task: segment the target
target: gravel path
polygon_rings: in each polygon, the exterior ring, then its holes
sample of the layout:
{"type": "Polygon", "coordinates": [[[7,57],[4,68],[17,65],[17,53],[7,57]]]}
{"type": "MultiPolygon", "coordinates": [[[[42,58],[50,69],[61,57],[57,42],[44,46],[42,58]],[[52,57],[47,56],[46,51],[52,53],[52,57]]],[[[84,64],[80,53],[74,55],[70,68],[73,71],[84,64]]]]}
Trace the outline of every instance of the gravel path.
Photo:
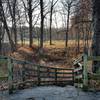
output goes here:
{"type": "Polygon", "coordinates": [[[24,89],[26,90],[17,91],[15,94],[9,95],[6,93],[8,92],[0,93],[0,100],[100,100],[100,92],[95,93],[91,92],[82,92],[82,91],[75,88],[76,87],[68,86],[64,87],[48,86],[49,87],[45,86],[46,87],[39,87],[28,89],[24,89]]]}

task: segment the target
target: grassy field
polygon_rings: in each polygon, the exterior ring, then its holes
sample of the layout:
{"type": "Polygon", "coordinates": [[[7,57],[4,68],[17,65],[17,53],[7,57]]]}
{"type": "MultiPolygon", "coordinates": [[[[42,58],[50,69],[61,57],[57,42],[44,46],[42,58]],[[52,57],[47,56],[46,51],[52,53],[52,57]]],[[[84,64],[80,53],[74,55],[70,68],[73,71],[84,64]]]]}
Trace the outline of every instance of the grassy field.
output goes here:
{"type": "MultiPolygon", "coordinates": [[[[50,46],[49,43],[49,41],[44,42],[44,47],[47,47],[56,48],[54,47],[59,48],[65,48],[65,41],[63,40],[54,40],[52,43],[54,44],[50,46]]],[[[68,43],[68,47],[76,47],[77,45],[77,44],[76,40],[69,40],[68,43]]],[[[82,46],[83,48],[84,43],[81,39],[80,41],[80,48],[82,46]]],[[[89,41],[89,45],[91,45],[91,41],[89,41]]]]}
{"type": "MultiPolygon", "coordinates": [[[[78,44],[76,40],[69,40],[68,42],[68,46],[67,51],[69,56],[72,57],[76,57],[83,53],[84,49],[84,41],[82,40],[80,40],[80,44],[79,51],[78,50],[78,44]]],[[[66,50],[65,47],[65,41],[63,40],[53,40],[52,43],[52,45],[49,44],[49,41],[44,41],[44,47],[45,49],[49,49],[49,52],[52,52],[50,51],[55,52],[58,50],[62,51],[66,50]]],[[[36,47],[40,46],[39,45],[38,39],[37,41],[36,38],[33,42],[33,48],[35,46],[36,47]]],[[[90,40],[89,39],[89,43],[90,53],[91,51],[91,45],[92,41],[90,40]]],[[[28,48],[29,41],[25,41],[25,46],[26,44],[28,48]]],[[[20,41],[19,43],[21,43],[20,41]]]]}
{"type": "MultiPolygon", "coordinates": [[[[52,43],[54,45],[50,45],[49,42],[50,41],[45,41],[44,43],[44,47],[51,48],[65,48],[65,41],[63,40],[53,40],[52,43]]],[[[69,40],[68,43],[68,47],[76,47],[77,45],[77,44],[76,40],[69,40]]],[[[37,39],[34,39],[33,41],[33,45],[39,46],[39,43],[37,39]]],[[[80,47],[83,47],[84,45],[84,44],[83,40],[80,40],[80,47]]],[[[29,41],[25,41],[24,43],[25,45],[29,45],[29,41]]],[[[92,43],[90,39],[89,41],[89,46],[91,46],[91,42],[92,43]]],[[[20,44],[21,44],[21,41],[17,42],[20,44]]]]}
{"type": "MultiPolygon", "coordinates": [[[[33,42],[35,45],[38,45],[39,43],[37,39],[34,39],[33,42]]],[[[29,41],[27,40],[26,39],[23,43],[26,45],[29,45],[29,41]]],[[[18,41],[18,44],[21,44],[21,41],[18,41]]]]}

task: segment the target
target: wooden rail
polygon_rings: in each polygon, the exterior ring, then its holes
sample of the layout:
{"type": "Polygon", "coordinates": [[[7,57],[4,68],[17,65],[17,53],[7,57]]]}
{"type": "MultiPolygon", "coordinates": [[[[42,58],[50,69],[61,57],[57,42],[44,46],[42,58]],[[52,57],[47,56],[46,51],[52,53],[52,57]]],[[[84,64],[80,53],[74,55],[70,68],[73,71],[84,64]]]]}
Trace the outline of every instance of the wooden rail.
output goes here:
{"type": "MultiPolygon", "coordinates": [[[[59,85],[61,86],[66,85],[70,84],[68,85],[73,85],[74,83],[74,69],[72,68],[56,68],[44,66],[38,65],[32,63],[27,61],[23,61],[17,60],[13,58],[9,57],[0,56],[0,62],[2,63],[7,62],[8,75],[6,75],[7,80],[8,78],[9,89],[9,93],[12,93],[14,88],[27,87],[28,85],[32,85],[32,86],[36,85],[40,86],[41,85],[59,85]]],[[[2,77],[4,77],[3,75],[2,77]]]]}
{"type": "Polygon", "coordinates": [[[78,59],[78,60],[74,62],[74,85],[77,87],[81,87],[82,89],[83,85],[83,65],[79,62],[82,62],[82,58],[78,59]]]}
{"type": "Polygon", "coordinates": [[[83,54],[85,55],[80,56],[79,58],[74,61],[73,65],[75,66],[74,71],[74,76],[75,78],[74,77],[75,82],[75,86],[80,87],[82,88],[87,86],[88,84],[88,78],[87,65],[87,55],[83,54]]]}
{"type": "Polygon", "coordinates": [[[86,87],[84,88],[88,87],[88,83],[90,79],[95,80],[100,80],[100,70],[98,70],[98,72],[94,74],[95,73],[89,74],[88,69],[88,61],[100,61],[100,56],[89,56],[89,57],[85,54],[79,57],[79,58],[74,60],[73,64],[75,68],[74,69],[74,78],[75,82],[74,80],[75,86],[80,87],[84,87],[82,88],[86,87]]]}
{"type": "Polygon", "coordinates": [[[75,80],[74,85],[77,87],[81,87],[82,89],[83,85],[83,66],[81,65],[79,64],[81,63],[78,63],[79,65],[75,66],[75,71],[74,72],[75,76],[74,74],[75,80]],[[78,66],[78,67],[77,68],[77,66],[78,66]]]}
{"type": "MultiPolygon", "coordinates": [[[[74,67],[75,68],[56,68],[45,66],[37,65],[27,61],[22,61],[9,57],[4,56],[0,56],[0,68],[3,68],[3,71],[0,71],[0,81],[2,81],[6,80],[6,82],[8,85],[9,93],[12,93],[14,89],[19,88],[28,87],[26,86],[32,85],[30,86],[51,85],[69,85],[73,85],[73,84],[78,87],[81,87],[88,86],[88,79],[93,77],[90,75],[88,75],[87,66],[89,60],[100,61],[100,57],[88,57],[88,56],[84,54],[77,59],[75,59],[73,63],[74,67]],[[6,66],[6,71],[7,69],[6,73],[5,70],[3,66],[6,66]],[[4,64],[5,63],[7,64],[4,64]]],[[[98,74],[92,74],[92,75],[95,79],[100,79],[100,73],[98,74]]]]}
{"type": "MultiPolygon", "coordinates": [[[[99,91],[98,90],[100,91],[100,66],[97,71],[95,73],[89,72],[87,70],[88,76],[87,74],[88,80],[88,84],[87,87],[88,85],[88,90],[97,91],[95,90],[99,91]]],[[[85,63],[86,61],[86,68],[90,67],[91,66],[92,66],[92,62],[95,61],[96,62],[100,62],[100,56],[87,56],[86,59],[85,63]],[[91,62],[91,65],[89,65],[88,62],[91,62]]]]}

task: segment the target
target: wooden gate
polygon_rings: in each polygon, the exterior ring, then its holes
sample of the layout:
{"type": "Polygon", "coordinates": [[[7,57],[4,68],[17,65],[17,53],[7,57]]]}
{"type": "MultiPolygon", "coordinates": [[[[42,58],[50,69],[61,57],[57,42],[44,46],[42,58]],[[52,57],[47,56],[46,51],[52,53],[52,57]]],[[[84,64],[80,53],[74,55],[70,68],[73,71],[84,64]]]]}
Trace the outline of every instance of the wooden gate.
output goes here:
{"type": "MultiPolygon", "coordinates": [[[[17,60],[13,58],[9,57],[0,56],[0,61],[2,65],[2,63],[6,62],[7,64],[4,66],[7,67],[7,72],[6,76],[1,76],[0,77],[1,80],[3,77],[5,77],[7,80],[8,85],[9,93],[13,93],[13,90],[16,89],[25,87],[25,88],[30,86],[34,86],[38,85],[36,86],[45,85],[58,85],[62,86],[67,85],[73,85],[74,83],[74,69],[72,68],[56,68],[44,66],[38,65],[36,65],[32,63],[27,61],[23,61],[17,60]]],[[[0,65],[0,67],[4,67],[1,65],[0,65]]],[[[4,71],[3,69],[2,71],[4,71]]]]}
{"type": "Polygon", "coordinates": [[[80,56],[77,60],[76,58],[73,64],[74,66],[74,78],[75,76],[74,81],[75,79],[74,83],[76,87],[79,87],[84,88],[82,87],[87,87],[88,83],[88,78],[87,65],[87,56],[85,55],[80,56]]]}

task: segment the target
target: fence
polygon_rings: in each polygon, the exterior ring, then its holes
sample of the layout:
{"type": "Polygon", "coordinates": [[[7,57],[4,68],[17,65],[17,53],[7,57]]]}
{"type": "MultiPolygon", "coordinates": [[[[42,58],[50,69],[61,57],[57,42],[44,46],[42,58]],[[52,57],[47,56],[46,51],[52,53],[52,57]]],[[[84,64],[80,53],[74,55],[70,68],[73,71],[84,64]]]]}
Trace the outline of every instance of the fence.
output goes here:
{"type": "Polygon", "coordinates": [[[75,76],[75,86],[80,87],[87,87],[88,85],[88,76],[87,63],[87,55],[85,54],[81,56],[76,60],[74,61],[75,71],[74,70],[75,76]]]}
{"type": "MultiPolygon", "coordinates": [[[[88,56],[85,54],[83,55],[74,61],[74,64],[73,64],[75,68],[74,73],[74,75],[75,79],[74,77],[75,81],[74,82],[75,86],[80,87],[84,87],[82,88],[87,87],[89,88],[89,82],[91,85],[90,80],[95,80],[97,82],[98,79],[100,82],[100,70],[98,70],[98,72],[94,74],[94,72],[93,74],[91,70],[91,74],[90,71],[91,69],[92,71],[92,62],[95,61],[100,61],[100,57],[98,56],[94,57],[92,56],[88,56]],[[91,64],[88,63],[91,61],[91,64]]],[[[96,84],[95,82],[94,86],[96,84]]]]}
{"type": "MultiPolygon", "coordinates": [[[[97,71],[94,73],[90,72],[92,73],[88,72],[88,87],[93,90],[99,90],[100,92],[100,66],[97,71]]],[[[99,62],[100,64],[100,56],[90,56],[86,58],[86,67],[89,68],[90,66],[94,66],[93,65],[93,62],[97,62],[95,63],[94,64],[95,64],[99,62]]],[[[92,69],[92,68],[91,67],[91,69],[92,69]]]]}
{"type": "Polygon", "coordinates": [[[5,74],[0,76],[0,80],[6,80],[6,83],[9,90],[9,93],[12,93],[14,89],[22,88],[24,87],[38,85],[38,86],[43,85],[66,85],[68,84],[73,85],[74,83],[74,69],[72,68],[54,68],[45,66],[37,65],[34,64],[27,61],[23,61],[17,60],[13,58],[9,57],[0,56],[0,63],[1,63],[0,67],[3,68],[5,67],[6,69],[3,69],[2,72],[4,72],[6,70],[6,73],[4,73],[5,74]],[[5,61],[6,63],[6,64],[2,66],[2,65],[5,61]]]}

